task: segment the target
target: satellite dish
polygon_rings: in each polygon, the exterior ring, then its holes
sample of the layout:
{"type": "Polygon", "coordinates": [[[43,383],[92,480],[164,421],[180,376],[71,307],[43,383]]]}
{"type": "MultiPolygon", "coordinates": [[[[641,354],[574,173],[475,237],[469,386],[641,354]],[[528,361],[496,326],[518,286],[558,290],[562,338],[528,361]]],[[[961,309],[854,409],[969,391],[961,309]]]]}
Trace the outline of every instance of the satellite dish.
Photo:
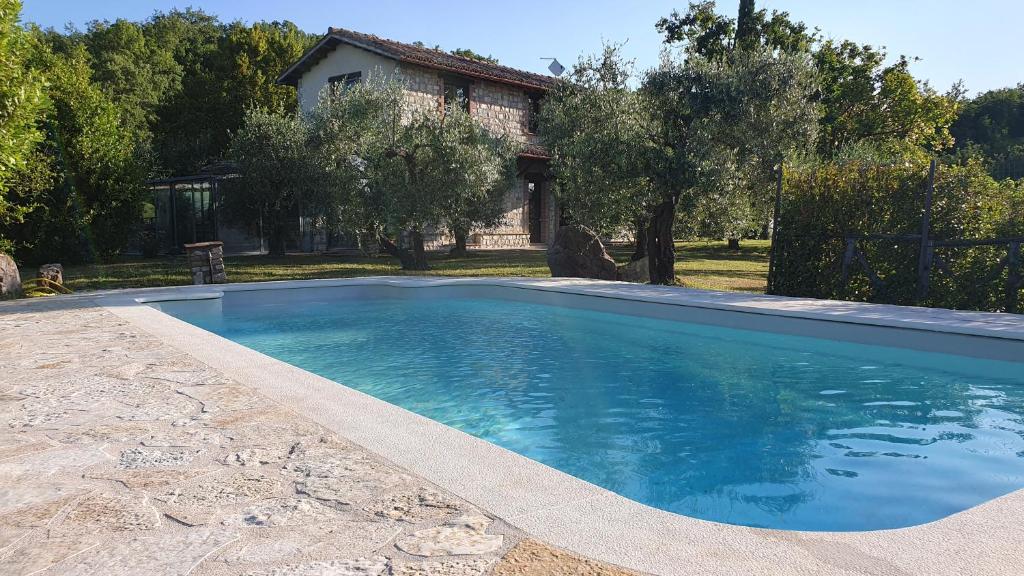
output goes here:
{"type": "Polygon", "coordinates": [[[555,76],[560,76],[564,73],[565,69],[563,65],[559,63],[557,59],[553,58],[541,58],[544,59],[549,59],[553,62],[548,66],[548,70],[555,76]]]}

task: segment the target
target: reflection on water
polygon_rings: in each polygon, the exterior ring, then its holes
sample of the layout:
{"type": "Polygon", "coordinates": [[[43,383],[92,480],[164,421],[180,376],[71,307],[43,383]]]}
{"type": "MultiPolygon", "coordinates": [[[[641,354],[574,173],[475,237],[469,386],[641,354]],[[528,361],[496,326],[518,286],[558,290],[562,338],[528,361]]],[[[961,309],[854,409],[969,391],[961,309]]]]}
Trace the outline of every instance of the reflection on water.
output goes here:
{"type": "Polygon", "coordinates": [[[227,295],[222,318],[191,312],[186,302],[168,312],[255,349],[485,439],[646,504],[690,516],[737,524],[807,530],[861,530],[907,526],[934,520],[1024,486],[1024,370],[1018,365],[521,303],[463,299],[270,302],[236,301],[227,295]]]}

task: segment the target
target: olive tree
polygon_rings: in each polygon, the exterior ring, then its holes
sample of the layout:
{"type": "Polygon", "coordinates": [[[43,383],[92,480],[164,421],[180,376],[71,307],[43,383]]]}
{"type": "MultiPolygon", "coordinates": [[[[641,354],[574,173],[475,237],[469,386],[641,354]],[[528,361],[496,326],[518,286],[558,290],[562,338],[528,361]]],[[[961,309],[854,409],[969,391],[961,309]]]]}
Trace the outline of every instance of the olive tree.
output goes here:
{"type": "Polygon", "coordinates": [[[517,146],[506,137],[490,133],[457,106],[447,110],[415,108],[405,96],[401,76],[388,78],[374,73],[365,82],[347,87],[326,88],[310,117],[317,145],[323,150],[333,174],[326,181],[343,192],[337,220],[351,229],[375,237],[381,249],[399,259],[404,270],[427,270],[424,234],[447,229],[456,238],[457,246],[464,248],[466,235],[471,228],[497,225],[501,222],[503,196],[511,187],[515,177],[517,146]]]}
{"type": "Polygon", "coordinates": [[[624,60],[619,45],[606,45],[601,55],[582,57],[566,78],[551,90],[541,111],[539,132],[552,157],[550,165],[556,186],[554,192],[558,201],[572,220],[606,236],[632,227],[637,230],[637,249],[633,255],[636,260],[645,253],[646,214],[654,193],[650,175],[651,135],[655,130],[648,97],[629,86],[634,77],[633,62],[624,60]]]}
{"type": "Polygon", "coordinates": [[[660,159],[655,162],[655,179],[660,192],[660,201],[651,215],[648,237],[652,281],[671,283],[674,260],[671,234],[676,208],[681,202],[688,208],[698,205],[710,192],[738,194],[742,197],[719,202],[711,209],[726,217],[737,221],[745,214],[764,212],[748,208],[766,202],[766,185],[775,166],[790,152],[812,144],[819,111],[812,98],[817,83],[807,56],[753,49],[732,52],[721,58],[709,59],[693,54],[666,55],[659,69],[648,74],[642,89],[653,101],[659,121],[660,159]],[[730,206],[743,208],[728,215],[730,206]]]}
{"type": "Polygon", "coordinates": [[[242,128],[234,135],[230,143],[228,157],[237,164],[240,177],[227,181],[228,193],[224,195],[224,205],[229,220],[259,226],[268,238],[270,254],[284,254],[292,223],[298,221],[299,216],[319,212],[331,204],[328,199],[329,189],[322,178],[326,171],[319,151],[310,145],[310,129],[300,116],[272,112],[257,109],[246,112],[242,128]]]}

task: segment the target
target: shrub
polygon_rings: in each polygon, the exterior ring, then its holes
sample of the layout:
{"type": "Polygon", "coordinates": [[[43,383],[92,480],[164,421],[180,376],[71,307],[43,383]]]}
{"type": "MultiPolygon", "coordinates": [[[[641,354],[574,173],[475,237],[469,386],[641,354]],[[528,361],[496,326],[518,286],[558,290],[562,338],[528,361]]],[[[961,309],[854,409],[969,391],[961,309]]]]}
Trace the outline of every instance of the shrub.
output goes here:
{"type": "Polygon", "coordinates": [[[980,163],[972,162],[960,166],[940,165],[936,170],[929,238],[938,243],[926,296],[919,295],[918,268],[925,192],[928,182],[928,164],[920,159],[882,162],[870,158],[786,166],[770,288],[771,293],[797,296],[991,310],[1006,310],[1007,267],[997,273],[1008,246],[943,247],[941,241],[1014,237],[1024,235],[1024,181],[993,180],[980,163]],[[842,269],[848,237],[876,236],[856,242],[862,257],[853,258],[845,280],[842,269]],[[861,258],[867,262],[872,272],[865,270],[861,258]]]}

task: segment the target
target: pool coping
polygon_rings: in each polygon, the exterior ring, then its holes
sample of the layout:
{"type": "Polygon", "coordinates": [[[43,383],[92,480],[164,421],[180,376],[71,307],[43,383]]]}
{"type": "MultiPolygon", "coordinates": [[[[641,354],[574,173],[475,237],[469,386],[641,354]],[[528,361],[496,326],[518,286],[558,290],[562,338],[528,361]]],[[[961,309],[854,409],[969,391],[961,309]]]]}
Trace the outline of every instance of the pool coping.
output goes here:
{"type": "Polygon", "coordinates": [[[799,532],[751,528],[714,523],[651,508],[467,434],[280,361],[162,313],[145,303],[163,300],[215,298],[223,291],[382,285],[412,288],[452,285],[503,286],[754,313],[983,336],[1024,341],[1024,316],[928,309],[704,291],[574,279],[503,279],[393,277],[296,281],[134,290],[83,295],[138,327],[276,401],[547,542],[595,559],[650,574],[1015,574],[1024,542],[1024,489],[930,523],[903,529],[847,533],[799,532]]]}

